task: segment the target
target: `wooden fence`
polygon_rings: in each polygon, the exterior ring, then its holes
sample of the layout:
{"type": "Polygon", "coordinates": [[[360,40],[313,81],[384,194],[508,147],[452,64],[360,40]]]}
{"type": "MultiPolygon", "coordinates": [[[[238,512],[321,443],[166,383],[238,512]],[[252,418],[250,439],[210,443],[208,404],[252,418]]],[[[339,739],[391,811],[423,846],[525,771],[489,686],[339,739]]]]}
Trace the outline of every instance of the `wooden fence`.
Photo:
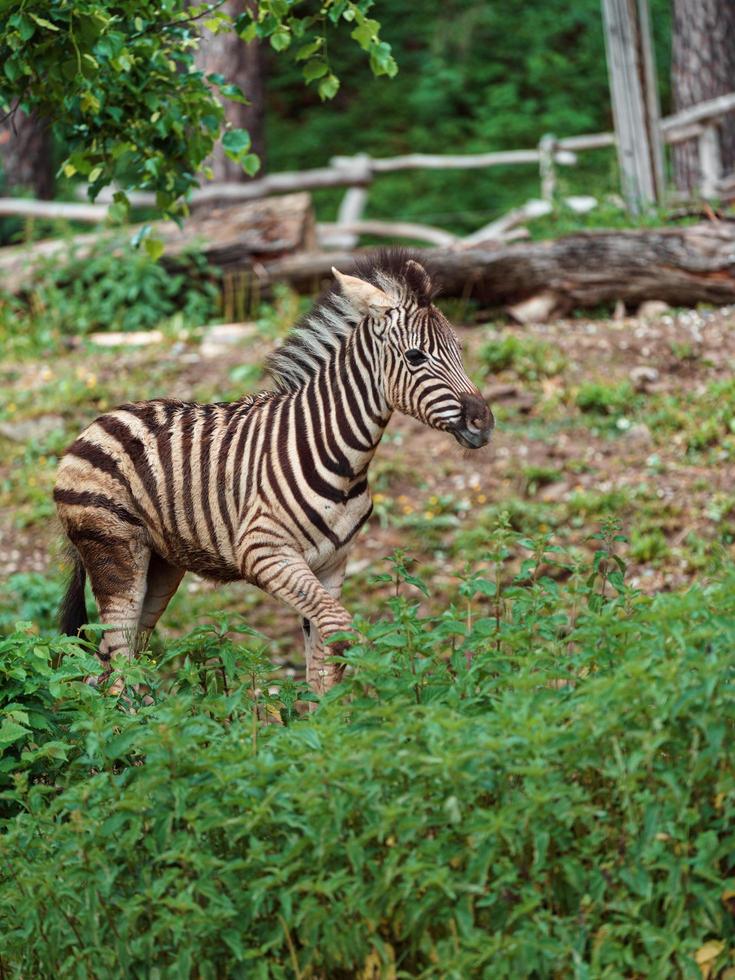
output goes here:
{"type": "MultiPolygon", "coordinates": [[[[412,238],[438,245],[448,245],[457,238],[446,230],[407,222],[365,221],[363,217],[369,187],[378,175],[412,169],[484,169],[499,166],[536,166],[539,171],[541,200],[550,205],[556,191],[556,167],[574,165],[580,152],[615,146],[615,133],[607,132],[560,138],[546,134],[536,148],[461,155],[411,154],[389,158],[373,158],[365,154],[334,157],[326,167],[296,172],[277,173],[244,183],[210,183],[191,194],[191,206],[258,199],[275,194],[339,187],[347,188],[336,222],[317,226],[320,240],[327,247],[353,248],[360,233],[412,238]]],[[[659,121],[663,141],[670,145],[694,138],[698,141],[701,176],[700,195],[705,200],[735,194],[735,174],[722,174],[718,125],[724,114],[735,111],[735,92],[694,106],[659,121]]],[[[0,198],[0,216],[17,215],[47,219],[64,219],[92,223],[104,223],[113,192],[106,188],[98,197],[98,203],[39,201],[15,198],[0,198]]],[[[134,206],[155,206],[155,195],[151,192],[131,192],[128,197],[134,206]]],[[[500,219],[474,234],[489,237],[498,226],[504,231],[496,237],[505,237],[513,222],[500,219]]]]}

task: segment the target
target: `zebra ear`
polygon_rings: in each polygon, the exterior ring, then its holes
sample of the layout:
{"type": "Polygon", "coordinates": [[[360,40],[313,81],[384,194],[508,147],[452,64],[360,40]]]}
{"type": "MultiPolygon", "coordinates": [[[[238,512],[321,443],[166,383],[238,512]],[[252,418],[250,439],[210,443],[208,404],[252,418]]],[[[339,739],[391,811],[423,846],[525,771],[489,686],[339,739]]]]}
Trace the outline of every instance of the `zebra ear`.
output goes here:
{"type": "Polygon", "coordinates": [[[363,313],[378,313],[397,305],[387,294],[377,287],[359,278],[341,273],[336,268],[332,267],[332,272],[339,283],[343,295],[357,310],[363,313]]]}

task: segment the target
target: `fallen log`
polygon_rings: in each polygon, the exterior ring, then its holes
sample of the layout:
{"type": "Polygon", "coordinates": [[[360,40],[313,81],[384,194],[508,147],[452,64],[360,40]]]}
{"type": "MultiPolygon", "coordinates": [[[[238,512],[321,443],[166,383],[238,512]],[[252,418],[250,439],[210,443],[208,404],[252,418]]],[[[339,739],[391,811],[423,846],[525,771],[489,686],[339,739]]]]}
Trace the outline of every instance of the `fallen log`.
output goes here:
{"type": "MultiPolygon", "coordinates": [[[[297,193],[284,196],[246,202],[192,215],[181,228],[171,221],[151,223],[151,235],[162,240],[164,245],[163,264],[174,264],[188,250],[195,247],[203,254],[209,263],[226,271],[256,266],[266,259],[314,249],[316,245],[314,213],[308,193],[297,193]]],[[[131,240],[145,226],[130,226],[113,231],[86,233],[63,239],[46,240],[27,245],[0,248],[0,287],[11,292],[18,292],[30,286],[40,265],[57,257],[82,259],[90,255],[101,240],[114,253],[121,253],[131,240]]]]}
{"type": "MultiPolygon", "coordinates": [[[[443,283],[443,295],[476,299],[486,306],[507,307],[543,294],[546,316],[562,314],[576,308],[590,308],[619,300],[631,306],[653,298],[670,304],[690,306],[701,302],[719,305],[735,303],[735,224],[722,221],[681,228],[589,231],[547,241],[445,247],[419,250],[443,283]]],[[[311,290],[319,280],[328,278],[332,264],[349,273],[359,252],[295,254],[264,263],[261,275],[262,284],[282,280],[311,290]]]]}

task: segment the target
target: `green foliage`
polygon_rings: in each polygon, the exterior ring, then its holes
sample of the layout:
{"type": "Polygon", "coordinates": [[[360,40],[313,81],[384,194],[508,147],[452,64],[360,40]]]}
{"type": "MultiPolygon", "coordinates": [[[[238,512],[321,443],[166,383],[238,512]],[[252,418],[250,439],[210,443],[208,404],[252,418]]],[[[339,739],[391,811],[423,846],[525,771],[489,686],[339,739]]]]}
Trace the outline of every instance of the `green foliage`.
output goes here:
{"type": "Polygon", "coordinates": [[[67,737],[80,697],[79,686],[72,683],[95,669],[95,658],[82,650],[77,642],[66,638],[45,639],[36,635],[31,623],[20,623],[12,634],[0,638],[0,817],[5,817],[17,809],[12,797],[19,792],[27,792],[31,785],[37,785],[39,794],[43,794],[74,751],[73,741],[67,737]]]}
{"type": "Polygon", "coordinates": [[[612,384],[593,382],[585,382],[580,387],[576,395],[576,404],[582,412],[601,415],[610,415],[621,414],[631,410],[634,399],[634,393],[631,385],[627,382],[612,384]]]}
{"type": "Polygon", "coordinates": [[[13,720],[26,731],[3,755],[6,808],[15,810],[0,841],[0,922],[2,971],[25,976],[125,975],[270,977],[363,975],[517,977],[592,976],[699,977],[694,955],[706,942],[715,943],[714,974],[732,955],[735,933],[726,898],[734,889],[735,743],[735,569],[710,588],[646,598],[625,587],[618,529],[610,523],[596,537],[593,565],[579,569],[544,535],[523,539],[502,523],[490,537],[484,571],[462,578],[456,604],[435,617],[421,616],[414,587],[424,588],[400,554],[394,558],[389,620],[358,621],[346,659],[352,671],[314,714],[299,717],[293,709],[302,692],[272,675],[258,640],[227,640],[224,623],[182,639],[155,670],[143,662],[128,679],[149,686],[116,700],[72,680],[80,665],[70,640],[45,645],[21,631],[0,646],[0,672],[13,684],[4,704],[40,703],[55,731],[13,720]],[[37,755],[51,734],[56,748],[37,755]]]}
{"type": "Polygon", "coordinates": [[[562,353],[543,341],[532,338],[520,338],[513,334],[507,334],[484,344],[480,351],[480,358],[489,373],[498,373],[502,371],[511,370],[519,377],[525,380],[534,380],[559,374],[565,369],[565,359],[562,353]]]}
{"type": "Polygon", "coordinates": [[[157,262],[158,256],[115,239],[109,239],[96,245],[93,251],[82,258],[72,255],[62,262],[54,258],[38,271],[32,289],[25,304],[8,296],[4,307],[0,306],[0,329],[16,334],[34,332],[38,325],[42,334],[82,335],[97,330],[115,330],[130,331],[151,328],[178,312],[186,325],[196,326],[207,322],[214,312],[219,294],[215,281],[218,274],[209,267],[201,254],[193,250],[181,258],[175,272],[157,262]],[[21,326],[24,319],[30,321],[24,330],[21,326]]]}
{"type": "Polygon", "coordinates": [[[37,572],[23,572],[9,575],[4,592],[0,594],[0,633],[12,627],[18,619],[33,623],[38,630],[45,633],[57,631],[56,621],[60,599],[60,589],[58,583],[47,575],[37,572]]]}
{"type": "MultiPolygon", "coordinates": [[[[528,0],[524,4],[478,0],[424,0],[419,9],[412,0],[394,0],[381,6],[382,31],[391,42],[402,71],[389,86],[373,79],[354,48],[341,36],[329,41],[335,70],[346,83],[335,99],[336,112],[323,112],[314,93],[305,88],[295,67],[282,60],[274,64],[268,80],[268,126],[269,167],[274,171],[324,165],[330,155],[366,152],[376,157],[415,152],[446,154],[535,147],[545,132],[563,136],[611,130],[612,121],[599,0],[528,0]]],[[[531,165],[468,171],[410,171],[379,176],[369,190],[369,216],[421,221],[465,233],[475,230],[495,216],[540,194],[538,167],[531,165]]],[[[576,167],[558,167],[559,193],[594,194],[600,199],[620,190],[614,149],[580,153],[576,167]]],[[[668,110],[670,0],[651,0],[651,10],[664,112],[668,110]]],[[[621,221],[621,211],[601,203],[599,219],[595,211],[585,218],[563,211],[528,227],[534,235],[537,225],[548,235],[579,227],[581,223],[621,221]]],[[[334,215],[342,192],[323,192],[314,196],[324,221],[334,215]]]]}
{"type": "Polygon", "coordinates": [[[735,452],[735,381],[731,378],[708,383],[703,390],[690,390],[683,394],[664,395],[654,402],[651,412],[651,430],[664,437],[669,437],[671,433],[680,434],[688,452],[693,455],[709,450],[725,454],[725,458],[730,458],[735,452]]]}
{"type": "MultiPolygon", "coordinates": [[[[366,16],[371,0],[325,0],[318,13],[297,12],[289,0],[261,0],[233,20],[215,3],[188,4],[182,0],[77,0],[12,0],[0,8],[0,104],[7,112],[19,105],[51,118],[69,154],[61,167],[66,177],[82,176],[88,183],[90,198],[113,181],[122,189],[115,194],[114,212],[121,217],[127,208],[126,190],[133,187],[155,190],[159,208],[170,213],[181,208],[181,199],[193,187],[223,128],[224,112],[218,96],[245,102],[245,94],[218,74],[205,77],[195,66],[200,27],[215,33],[235,30],[244,41],[257,37],[267,38],[275,51],[285,51],[296,40],[295,61],[304,62],[302,76],[307,82],[318,79],[319,98],[332,98],[340,85],[327,56],[326,26],[347,28],[353,41],[368,54],[371,71],[392,76],[397,70],[388,45],[379,38],[379,22],[366,16]]],[[[249,152],[250,140],[246,132],[230,128],[223,136],[224,152],[251,174],[257,170],[258,158],[249,152]]]]}

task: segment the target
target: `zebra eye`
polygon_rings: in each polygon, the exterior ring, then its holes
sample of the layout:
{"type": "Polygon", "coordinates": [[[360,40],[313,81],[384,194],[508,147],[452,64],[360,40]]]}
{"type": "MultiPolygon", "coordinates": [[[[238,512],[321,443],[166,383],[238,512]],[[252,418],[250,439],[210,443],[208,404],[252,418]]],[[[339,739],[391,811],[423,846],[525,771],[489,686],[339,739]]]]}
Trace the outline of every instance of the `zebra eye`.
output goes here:
{"type": "Polygon", "coordinates": [[[404,356],[408,363],[413,366],[417,366],[423,363],[427,360],[427,356],[423,351],[414,348],[405,352],[404,356]]]}

